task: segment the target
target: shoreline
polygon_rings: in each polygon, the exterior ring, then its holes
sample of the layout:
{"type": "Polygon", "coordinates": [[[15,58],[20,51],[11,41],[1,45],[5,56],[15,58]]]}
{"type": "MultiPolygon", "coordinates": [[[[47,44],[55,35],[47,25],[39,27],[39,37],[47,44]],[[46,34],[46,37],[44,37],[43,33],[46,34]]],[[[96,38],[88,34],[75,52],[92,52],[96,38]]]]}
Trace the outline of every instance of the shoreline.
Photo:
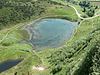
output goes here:
{"type": "MultiPolygon", "coordinates": [[[[22,29],[25,30],[29,33],[30,37],[29,35],[30,38],[28,40],[31,40],[32,35],[32,31],[31,33],[27,28],[26,30],[26,26],[33,24],[44,19],[51,19],[55,19],[55,18],[43,18],[43,19],[41,18],[42,19],[38,19],[34,21],[30,24],[27,25],[22,29]]],[[[71,39],[76,30],[76,29],[80,23],[81,22],[76,22],[78,23],[74,25],[76,25],[74,30],[72,32],[69,39],[66,40],[63,44],[56,47],[52,47],[54,48],[53,49],[57,48],[64,46],[66,43],[67,42],[71,39]]],[[[48,47],[43,47],[41,48],[43,49],[39,48],[33,50],[37,51],[35,50],[39,51],[49,49],[51,49],[53,48],[48,47]]],[[[34,48],[35,48],[31,43],[27,43],[27,40],[22,40],[24,41],[24,42],[30,45],[34,48]]],[[[68,21],[72,22],[69,20],[64,19],[64,20],[68,21]]],[[[57,18],[56,19],[60,19],[62,18],[57,18]]],[[[74,23],[74,22],[73,21],[73,23],[74,23]]]]}

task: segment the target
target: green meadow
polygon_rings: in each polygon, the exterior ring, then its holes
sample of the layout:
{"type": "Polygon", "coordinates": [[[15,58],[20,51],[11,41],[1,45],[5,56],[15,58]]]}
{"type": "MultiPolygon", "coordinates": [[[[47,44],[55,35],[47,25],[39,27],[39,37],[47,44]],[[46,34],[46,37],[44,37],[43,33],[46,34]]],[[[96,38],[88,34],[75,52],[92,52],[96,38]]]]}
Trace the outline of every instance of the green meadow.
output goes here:
{"type": "MultiPolygon", "coordinates": [[[[0,74],[1,75],[80,75],[81,73],[84,75],[86,75],[83,73],[87,73],[87,75],[91,74],[92,75],[96,75],[95,72],[99,73],[100,72],[96,69],[99,68],[95,66],[96,61],[91,63],[95,65],[92,66],[90,65],[92,60],[93,61],[95,60],[96,52],[99,52],[100,46],[99,48],[100,41],[99,36],[100,38],[99,32],[100,34],[100,16],[93,19],[87,20],[80,20],[76,14],[75,10],[72,8],[68,6],[62,5],[65,4],[70,4],[74,6],[82,15],[86,15],[82,12],[81,13],[82,8],[80,6],[76,5],[66,2],[66,3],[62,1],[58,0],[52,0],[58,2],[56,3],[49,3],[48,0],[43,0],[41,1],[39,0],[38,5],[42,7],[41,11],[43,9],[45,10],[41,13],[36,13],[40,11],[37,10],[35,15],[28,16],[26,20],[24,17],[23,18],[17,17],[14,22],[6,22],[5,26],[2,26],[1,24],[0,37],[0,62],[1,62],[12,59],[12,60],[19,59],[25,59],[17,65],[1,73],[0,74]],[[29,24],[43,18],[57,18],[80,22],[70,40],[63,45],[63,46],[56,48],[46,49],[41,51],[35,52],[34,53],[34,48],[30,45],[21,41],[21,40],[28,39],[29,39],[28,33],[20,30],[21,27],[29,24]],[[42,66],[46,69],[44,71],[40,71],[36,70],[33,69],[34,66],[42,66]],[[19,18],[22,21],[18,21],[19,18]],[[29,18],[30,16],[30,19],[27,19],[29,18]],[[87,67],[85,66],[88,65],[87,67]],[[91,71],[90,69],[91,66],[91,71]],[[87,72],[90,71],[92,72],[87,72]],[[90,63],[89,61],[90,59],[90,63]],[[62,4],[59,4],[60,3],[62,4]],[[84,70],[85,69],[87,70],[84,70]]],[[[7,8],[7,7],[0,9],[0,11],[1,11],[4,12],[2,16],[6,14],[6,15],[8,17],[8,21],[10,20],[8,15],[7,14],[8,13],[10,13],[10,11],[6,11],[12,9],[12,7],[7,8]]],[[[31,3],[32,2],[28,2],[30,6],[31,3]]],[[[35,6],[38,8],[41,8],[37,6],[35,6]]],[[[0,12],[0,16],[1,16],[1,12],[0,12]]],[[[24,12],[22,14],[21,13],[21,17],[24,12]]],[[[33,0],[31,1],[35,2],[33,0]]],[[[35,7],[34,9],[36,10],[35,7]]],[[[19,13],[21,12],[17,12],[19,13]]],[[[16,2],[15,3],[16,5],[16,2]]]]}

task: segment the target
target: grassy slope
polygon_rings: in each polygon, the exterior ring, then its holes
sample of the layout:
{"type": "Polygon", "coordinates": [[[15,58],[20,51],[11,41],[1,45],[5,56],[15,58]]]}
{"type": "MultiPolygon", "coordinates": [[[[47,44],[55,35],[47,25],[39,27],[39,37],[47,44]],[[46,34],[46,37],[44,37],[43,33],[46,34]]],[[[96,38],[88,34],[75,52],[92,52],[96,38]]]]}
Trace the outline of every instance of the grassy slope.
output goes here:
{"type": "MultiPolygon", "coordinates": [[[[80,27],[79,25],[77,29],[76,31],[77,31],[74,35],[74,37],[70,40],[63,46],[59,48],[51,49],[47,51],[48,50],[39,52],[45,57],[50,55],[50,53],[52,53],[62,49],[65,47],[66,48],[72,45],[76,42],[81,40],[82,39],[86,39],[91,31],[95,29],[95,28],[99,28],[100,25],[98,24],[100,24],[99,19],[100,21],[100,17],[98,17],[96,18],[91,20],[85,21],[81,24],[80,23],[80,27]],[[92,27],[92,25],[93,25],[93,26],[92,27]],[[46,53],[46,54],[45,55],[45,53],[46,53]],[[48,54],[48,55],[47,56],[47,54],[48,54]]],[[[86,54],[87,51],[80,50],[80,51],[75,54],[75,56],[74,56],[70,59],[68,60],[73,60],[72,64],[71,62],[69,63],[65,63],[67,64],[66,68],[73,67],[71,66],[76,67],[73,65],[77,64],[76,66],[78,66],[80,62],[81,64],[82,61],[78,61],[78,59],[81,60],[80,59],[84,60],[85,56],[83,55],[86,54]],[[83,58],[83,56],[84,56],[84,57],[83,58]],[[76,63],[76,62],[77,62],[78,63],[76,63]],[[75,64],[74,64],[74,63],[75,63],[75,64]]],[[[75,67],[74,71],[76,69],[75,67]]],[[[69,50],[70,52],[70,49],[69,50]]]]}
{"type": "MultiPolygon", "coordinates": [[[[84,21],[79,25],[81,26],[78,26],[77,30],[75,31],[77,31],[74,36],[71,40],[68,41],[70,42],[68,42],[62,47],[54,49],[50,49],[49,51],[45,51],[39,52],[44,54],[42,54],[45,58],[47,53],[48,54],[50,54],[50,51],[52,53],[62,48],[67,46],[71,46],[73,43],[74,42],[78,41],[82,39],[84,39],[88,36],[90,32],[96,28],[99,28],[100,21],[99,23],[100,17],[97,17],[97,18],[89,20],[84,21]],[[45,53],[46,53],[46,54],[45,54],[45,53]]],[[[78,54],[79,55],[75,54],[78,55],[71,59],[74,59],[75,62],[76,59],[80,59],[80,57],[83,57],[82,59],[85,57],[81,56],[83,55],[83,51],[79,51],[81,52],[78,54]]],[[[71,63],[70,65],[72,65],[71,63]]],[[[80,63],[80,62],[79,61],[79,63],[80,63]]],[[[68,62],[68,64],[69,64],[69,63],[68,62]]],[[[73,63],[73,65],[74,65],[74,64],[73,63]]]]}
{"type": "MultiPolygon", "coordinates": [[[[37,52],[37,53],[44,61],[42,64],[39,57],[38,57],[33,53],[25,52],[20,50],[28,50],[33,49],[28,45],[23,43],[21,44],[16,44],[15,42],[15,44],[8,46],[2,46],[2,43],[0,46],[1,51],[0,52],[0,60],[3,61],[7,59],[12,59],[16,58],[17,59],[21,57],[22,58],[24,57],[25,60],[23,62],[16,66],[11,69],[9,69],[9,70],[2,73],[1,75],[3,75],[7,74],[12,75],[16,72],[18,72],[18,75],[20,75],[22,72],[27,74],[27,72],[34,73],[32,74],[45,75],[49,75],[49,68],[45,69],[47,70],[43,72],[35,71],[33,71],[32,68],[33,65],[41,65],[47,67],[49,66],[48,59],[45,57],[47,57],[52,53],[55,51],[57,51],[59,48],[52,49],[48,49],[43,51],[37,52]]],[[[80,36],[80,39],[85,38],[91,30],[96,29],[94,28],[98,25],[96,24],[100,24],[99,19],[100,21],[100,17],[96,18],[92,20],[88,21],[84,21],[77,29],[77,31],[72,39],[62,47],[59,47],[62,48],[65,46],[67,46],[73,44],[73,42],[77,41],[77,39],[78,41],[80,36]],[[92,26],[93,23],[93,28],[92,26]]],[[[60,14],[66,15],[65,10],[63,10],[63,12],[61,7],[61,11],[58,7],[57,11],[55,9],[53,9],[57,7],[54,6],[49,8],[55,12],[53,12],[48,10],[48,12],[50,12],[50,15],[55,15],[55,14],[58,15],[62,15],[60,14]],[[59,9],[59,12],[56,12],[58,11],[59,9]],[[51,13],[52,12],[52,14],[51,13]]],[[[13,37],[13,34],[15,37],[16,30],[13,31],[14,34],[10,33],[13,37]]],[[[67,11],[67,14],[69,14],[68,16],[72,16],[71,15],[69,11],[69,13],[67,11]]],[[[82,55],[76,55],[78,56],[73,59],[76,59],[80,56],[82,55]]],[[[5,35],[5,33],[2,33],[0,37],[2,38],[2,35],[5,35]]],[[[6,37],[8,38],[11,36],[6,37]]],[[[21,40],[20,38],[19,41],[21,40]]],[[[72,10],[71,11],[72,13],[72,10]]]]}
{"type": "Polygon", "coordinates": [[[76,8],[81,15],[82,16],[88,16],[86,14],[81,11],[83,10],[80,6],[67,2],[66,0],[65,2],[60,0],[51,0],[54,1],[59,2],[59,3],[72,5],[76,8]]]}
{"type": "MultiPolygon", "coordinates": [[[[69,4],[70,5],[70,4],[73,5],[75,8],[77,8],[78,12],[81,14],[81,16],[85,16],[85,17],[88,17],[87,14],[82,12],[83,11],[83,8],[81,8],[80,6],[74,4],[72,4],[66,1],[61,1],[61,0],[52,0],[52,1],[56,1],[56,2],[62,3],[62,4],[69,4]]],[[[99,8],[95,10],[97,13],[100,13],[99,7],[100,8],[100,2],[91,2],[91,4],[96,5],[97,6],[98,5],[99,8]]],[[[79,0],[75,0],[75,1],[79,1],[80,2],[79,0]]],[[[90,1],[93,1],[93,0],[90,1]]],[[[96,0],[99,1],[99,0],[96,0]]],[[[86,1],[88,1],[86,0],[86,1]]],[[[81,0],[82,1],[82,0],[81,0]]],[[[84,1],[84,0],[83,1],[84,1]]]]}
{"type": "MultiPolygon", "coordinates": [[[[46,60],[46,57],[50,55],[50,52],[52,54],[53,52],[58,51],[59,49],[63,48],[63,47],[70,46],[73,44],[73,42],[76,42],[79,41],[79,40],[84,39],[89,35],[90,32],[95,29],[94,29],[99,27],[99,24],[100,24],[99,20],[100,20],[100,17],[98,17],[94,19],[84,21],[78,27],[77,30],[76,30],[77,32],[74,34],[74,37],[71,40],[69,40],[69,42],[68,42],[63,46],[59,48],[55,48],[55,49],[48,49],[49,50],[42,51],[38,53],[46,60]],[[47,54],[49,54],[47,55],[47,54]]],[[[82,59],[85,58],[83,56],[84,51],[80,51],[80,53],[75,55],[75,57],[71,58],[71,60],[73,60],[76,61],[77,59],[80,59],[81,57],[83,57],[82,59]]],[[[72,65],[72,64],[68,63],[69,65],[72,65]]],[[[79,62],[80,63],[80,62],[79,62]]],[[[73,64],[74,65],[74,64],[73,64]]],[[[68,66],[67,67],[68,67],[68,66]]]]}
{"type": "MultiPolygon", "coordinates": [[[[72,19],[75,20],[77,19],[77,15],[76,15],[74,10],[72,8],[58,5],[49,5],[47,8],[46,12],[43,14],[41,15],[43,16],[37,16],[32,18],[31,21],[30,21],[23,23],[15,25],[14,29],[12,26],[11,28],[9,27],[6,29],[0,31],[0,40],[2,40],[2,38],[7,34],[5,33],[9,32],[8,36],[0,43],[0,62],[10,59],[15,59],[24,58],[24,61],[22,62],[18,65],[9,70],[2,73],[1,74],[1,75],[5,75],[6,74],[12,75],[16,72],[18,72],[18,75],[22,74],[21,75],[23,74],[21,73],[33,72],[34,74],[38,74],[47,75],[48,72],[49,74],[49,69],[45,70],[47,71],[42,72],[36,71],[32,71],[32,66],[35,65],[41,65],[46,67],[50,64],[47,63],[47,59],[44,63],[41,63],[40,57],[39,57],[35,54],[34,53],[26,52],[27,51],[32,50],[32,47],[27,44],[23,43],[19,43],[21,39],[22,41],[23,37],[19,32],[19,30],[20,25],[27,25],[27,24],[32,22],[32,21],[42,17],[48,16],[50,17],[54,17],[55,15],[60,18],[62,18],[63,15],[68,18],[70,18],[70,15],[72,19]],[[18,28],[15,27],[19,26],[18,28]],[[67,11],[68,9],[68,13],[67,11]],[[73,16],[72,14],[73,12],[73,16]],[[26,51],[23,51],[24,50],[26,51]]],[[[45,51],[41,52],[43,51],[39,52],[39,55],[43,57],[42,59],[45,59],[44,52],[45,54],[45,51]]],[[[47,53],[49,52],[48,50],[47,53]]]]}

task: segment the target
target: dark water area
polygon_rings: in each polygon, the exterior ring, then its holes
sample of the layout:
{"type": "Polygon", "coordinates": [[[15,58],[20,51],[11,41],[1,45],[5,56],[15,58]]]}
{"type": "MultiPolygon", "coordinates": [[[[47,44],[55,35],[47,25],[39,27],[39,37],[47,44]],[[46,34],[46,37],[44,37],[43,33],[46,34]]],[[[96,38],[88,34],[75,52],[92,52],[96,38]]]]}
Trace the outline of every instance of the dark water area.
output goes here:
{"type": "Polygon", "coordinates": [[[26,26],[27,27],[22,27],[30,33],[30,40],[23,40],[23,41],[28,43],[34,47],[34,48],[38,49],[42,50],[40,49],[50,48],[54,48],[58,47],[62,45],[68,40],[69,40],[71,36],[78,24],[78,22],[72,22],[67,20],[61,19],[41,19],[43,20],[36,21],[36,22],[26,26]]]}
{"type": "Polygon", "coordinates": [[[1,63],[0,64],[0,73],[9,69],[20,63],[23,59],[18,59],[20,60],[8,60],[1,63]]]}

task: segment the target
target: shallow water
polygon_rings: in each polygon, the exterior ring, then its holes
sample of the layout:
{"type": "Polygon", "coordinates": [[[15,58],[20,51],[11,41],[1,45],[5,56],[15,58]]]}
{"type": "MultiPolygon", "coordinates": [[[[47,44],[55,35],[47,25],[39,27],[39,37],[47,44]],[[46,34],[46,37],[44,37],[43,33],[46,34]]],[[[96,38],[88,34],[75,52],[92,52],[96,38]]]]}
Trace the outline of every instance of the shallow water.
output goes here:
{"type": "Polygon", "coordinates": [[[20,59],[18,60],[8,60],[1,63],[0,64],[0,73],[9,69],[13,67],[22,61],[24,59],[20,59]]]}
{"type": "Polygon", "coordinates": [[[30,40],[24,40],[24,42],[26,42],[32,45],[34,48],[39,49],[51,48],[58,47],[62,45],[68,40],[69,40],[74,30],[78,24],[78,22],[72,22],[67,20],[61,19],[44,19],[40,20],[36,22],[25,27],[23,28],[29,31],[30,35],[30,40]]]}

